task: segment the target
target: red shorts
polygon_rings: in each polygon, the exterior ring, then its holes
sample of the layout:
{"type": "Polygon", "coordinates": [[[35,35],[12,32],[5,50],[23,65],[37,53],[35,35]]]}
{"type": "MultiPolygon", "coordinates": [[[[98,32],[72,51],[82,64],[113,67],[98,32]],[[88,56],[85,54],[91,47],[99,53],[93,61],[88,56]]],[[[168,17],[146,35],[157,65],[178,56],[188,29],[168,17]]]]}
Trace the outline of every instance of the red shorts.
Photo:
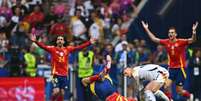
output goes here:
{"type": "Polygon", "coordinates": [[[137,100],[131,99],[129,99],[123,96],[116,92],[106,98],[106,101],[135,101],[137,100]]]}

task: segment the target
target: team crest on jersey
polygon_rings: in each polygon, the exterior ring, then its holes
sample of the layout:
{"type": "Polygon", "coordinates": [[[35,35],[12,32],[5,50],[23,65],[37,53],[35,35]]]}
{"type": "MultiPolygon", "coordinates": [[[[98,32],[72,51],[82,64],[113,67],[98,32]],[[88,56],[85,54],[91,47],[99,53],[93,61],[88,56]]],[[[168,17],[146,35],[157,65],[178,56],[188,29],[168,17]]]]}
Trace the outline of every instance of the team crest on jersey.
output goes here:
{"type": "Polygon", "coordinates": [[[64,56],[64,53],[62,52],[58,53],[61,55],[59,56],[64,56]]]}
{"type": "Polygon", "coordinates": [[[64,52],[62,52],[56,51],[57,54],[59,54],[59,56],[64,56],[64,52]]]}

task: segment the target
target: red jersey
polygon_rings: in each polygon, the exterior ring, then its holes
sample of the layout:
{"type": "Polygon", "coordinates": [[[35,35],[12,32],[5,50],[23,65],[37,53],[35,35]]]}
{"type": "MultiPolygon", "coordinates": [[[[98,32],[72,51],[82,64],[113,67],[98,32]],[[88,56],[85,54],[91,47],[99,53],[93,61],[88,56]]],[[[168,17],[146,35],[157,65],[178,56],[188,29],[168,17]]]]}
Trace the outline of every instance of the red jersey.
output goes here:
{"type": "Polygon", "coordinates": [[[163,46],[164,45],[168,54],[168,59],[169,63],[168,61],[169,68],[177,68],[184,67],[185,69],[186,65],[185,52],[186,47],[188,44],[188,40],[186,39],[177,39],[176,42],[172,42],[168,39],[161,39],[160,42],[163,46]]]}
{"type": "Polygon", "coordinates": [[[36,42],[37,45],[42,48],[49,52],[51,55],[51,63],[52,67],[51,71],[52,69],[52,74],[55,75],[63,76],[67,76],[68,72],[68,57],[70,53],[71,52],[72,52],[78,49],[82,49],[82,48],[86,47],[91,44],[90,41],[87,42],[79,46],[69,46],[61,48],[54,46],[47,46],[42,43],[38,42],[36,42]]]}

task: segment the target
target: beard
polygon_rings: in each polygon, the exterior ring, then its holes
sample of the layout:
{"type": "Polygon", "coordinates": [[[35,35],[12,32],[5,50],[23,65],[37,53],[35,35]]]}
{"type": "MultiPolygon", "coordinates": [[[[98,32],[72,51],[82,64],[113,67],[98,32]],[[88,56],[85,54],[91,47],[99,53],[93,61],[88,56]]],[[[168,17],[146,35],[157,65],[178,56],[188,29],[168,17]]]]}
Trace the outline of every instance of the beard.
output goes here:
{"type": "Polygon", "coordinates": [[[63,45],[63,43],[62,42],[58,42],[57,45],[57,46],[62,47],[63,45]]]}

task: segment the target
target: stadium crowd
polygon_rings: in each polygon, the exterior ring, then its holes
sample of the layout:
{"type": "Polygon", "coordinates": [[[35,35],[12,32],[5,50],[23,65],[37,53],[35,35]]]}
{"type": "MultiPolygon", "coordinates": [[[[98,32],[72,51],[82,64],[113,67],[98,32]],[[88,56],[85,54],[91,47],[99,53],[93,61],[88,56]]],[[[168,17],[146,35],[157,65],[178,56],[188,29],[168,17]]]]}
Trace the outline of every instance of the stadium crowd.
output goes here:
{"type": "MultiPolygon", "coordinates": [[[[164,46],[159,44],[156,49],[150,49],[149,45],[145,39],[133,39],[133,41],[127,41],[128,36],[127,33],[129,31],[130,25],[133,21],[133,13],[137,11],[137,6],[141,0],[0,0],[0,59],[1,69],[6,69],[9,73],[8,77],[22,77],[26,76],[31,77],[37,77],[37,66],[40,64],[45,64],[50,66],[51,59],[51,55],[38,46],[29,39],[30,35],[34,34],[39,41],[49,45],[55,45],[56,38],[61,35],[65,37],[65,45],[76,46],[88,40],[92,37],[97,39],[97,42],[88,47],[69,55],[69,64],[76,72],[77,97],[79,101],[90,101],[89,98],[93,101],[93,97],[81,83],[82,78],[90,76],[99,71],[99,66],[106,64],[105,56],[109,54],[112,58],[112,65],[110,71],[110,76],[112,79],[115,86],[122,92],[122,76],[121,74],[125,64],[125,60],[128,67],[152,63],[168,67],[167,66],[168,57],[164,46]]],[[[189,88],[190,92],[194,94],[195,97],[201,100],[201,59],[200,47],[194,47],[192,48],[187,48],[186,54],[187,60],[187,67],[189,67],[190,74],[188,72],[192,82],[187,85],[194,85],[189,88]]],[[[137,97],[135,81],[129,78],[127,87],[128,91],[128,97],[137,97]]]]}

